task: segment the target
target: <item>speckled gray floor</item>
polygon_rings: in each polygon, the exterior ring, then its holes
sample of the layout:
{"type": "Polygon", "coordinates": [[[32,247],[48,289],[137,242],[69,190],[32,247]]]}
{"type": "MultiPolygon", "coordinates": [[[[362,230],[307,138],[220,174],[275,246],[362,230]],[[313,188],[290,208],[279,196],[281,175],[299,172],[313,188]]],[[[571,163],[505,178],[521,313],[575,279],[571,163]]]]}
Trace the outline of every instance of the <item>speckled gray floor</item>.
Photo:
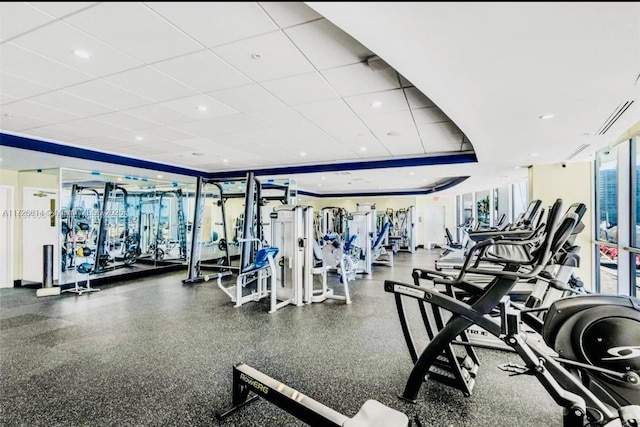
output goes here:
{"type": "MultiPolygon", "coordinates": [[[[393,267],[375,266],[372,278],[350,283],[353,301],[349,307],[335,300],[303,307],[287,307],[268,315],[265,303],[252,303],[236,309],[213,281],[192,285],[182,285],[183,272],[101,287],[98,293],[37,298],[33,289],[17,288],[0,290],[0,425],[5,426],[218,426],[214,413],[230,403],[232,365],[241,360],[348,416],[353,416],[367,399],[374,398],[413,417],[417,414],[423,426],[561,426],[561,411],[534,378],[523,376],[510,377],[495,366],[508,361],[518,362],[516,355],[486,350],[480,352],[482,363],[473,396],[466,398],[456,390],[433,383],[424,383],[417,405],[406,404],[397,398],[412,367],[398,322],[393,297],[383,291],[383,280],[390,277],[410,282],[411,266],[433,266],[434,255],[420,249],[416,254],[398,253],[393,267]]],[[[297,426],[303,424],[270,403],[259,400],[222,422],[221,426],[297,426]]],[[[329,282],[338,283],[334,275],[329,282]]]]}

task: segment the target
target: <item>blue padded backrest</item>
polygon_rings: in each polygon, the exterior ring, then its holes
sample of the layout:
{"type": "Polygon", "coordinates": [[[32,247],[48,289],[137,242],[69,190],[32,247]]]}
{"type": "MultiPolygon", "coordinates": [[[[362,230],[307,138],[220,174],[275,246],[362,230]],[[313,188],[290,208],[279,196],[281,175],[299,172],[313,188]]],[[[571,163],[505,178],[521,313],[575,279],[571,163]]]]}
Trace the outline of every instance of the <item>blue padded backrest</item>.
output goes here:
{"type": "Polygon", "coordinates": [[[383,241],[389,230],[390,226],[390,222],[386,221],[383,226],[376,240],[373,245],[372,250],[375,250],[380,247],[383,241]]]}
{"type": "Polygon", "coordinates": [[[269,247],[265,248],[262,248],[257,251],[255,261],[251,266],[249,266],[248,270],[258,269],[263,267],[268,264],[268,255],[271,254],[275,257],[279,250],[278,248],[274,247],[269,247]]]}
{"type": "Polygon", "coordinates": [[[345,252],[348,252],[350,249],[353,243],[357,238],[357,235],[353,234],[345,244],[344,249],[345,252]]]}

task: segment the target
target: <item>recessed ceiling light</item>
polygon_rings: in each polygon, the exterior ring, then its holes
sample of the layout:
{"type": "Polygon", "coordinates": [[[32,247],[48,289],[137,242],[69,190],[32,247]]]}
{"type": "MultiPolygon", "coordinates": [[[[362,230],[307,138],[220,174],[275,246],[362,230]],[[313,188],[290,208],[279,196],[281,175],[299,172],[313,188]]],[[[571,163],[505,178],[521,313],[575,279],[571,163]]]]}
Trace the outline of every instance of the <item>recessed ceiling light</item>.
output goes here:
{"type": "Polygon", "coordinates": [[[261,54],[257,53],[252,53],[251,56],[252,59],[257,60],[261,59],[261,54]]]}
{"type": "Polygon", "coordinates": [[[535,157],[538,156],[538,153],[531,153],[530,155],[531,157],[535,157]]]}
{"type": "Polygon", "coordinates": [[[322,183],[318,183],[319,188],[321,185],[322,187],[322,183]]]}
{"type": "Polygon", "coordinates": [[[118,181],[123,181],[123,178],[122,177],[118,177],[117,180],[118,181]]]}
{"type": "Polygon", "coordinates": [[[202,106],[198,106],[197,108],[198,110],[203,112],[208,110],[208,107],[206,106],[200,105],[202,106]]]}
{"type": "Polygon", "coordinates": [[[206,154],[199,152],[193,152],[192,155],[195,156],[203,156],[206,154]]]}
{"type": "Polygon", "coordinates": [[[157,175],[158,180],[159,179],[162,179],[164,177],[161,175],[157,175]]]}
{"type": "Polygon", "coordinates": [[[412,176],[414,175],[414,172],[409,172],[409,175],[412,176]]]}
{"type": "Polygon", "coordinates": [[[544,120],[554,118],[555,116],[555,114],[547,114],[545,115],[539,116],[539,118],[544,120]]]}
{"type": "Polygon", "coordinates": [[[302,152],[301,151],[300,156],[304,157],[308,154],[306,152],[302,152]]]}
{"type": "Polygon", "coordinates": [[[222,161],[223,163],[227,163],[230,161],[227,159],[223,159],[222,161]]]}
{"type": "Polygon", "coordinates": [[[515,166],[514,169],[519,169],[522,167],[518,166],[515,166]]]}
{"type": "Polygon", "coordinates": [[[391,131],[386,133],[388,134],[386,135],[391,136],[400,136],[401,134],[400,132],[396,131],[391,131]]]}
{"type": "Polygon", "coordinates": [[[73,52],[74,55],[84,59],[87,59],[91,57],[91,53],[85,50],[79,49],[74,49],[73,52]]]}
{"type": "Polygon", "coordinates": [[[326,177],[325,176],[321,176],[321,180],[326,180],[326,177]]]}
{"type": "Polygon", "coordinates": [[[360,151],[363,152],[367,150],[367,147],[363,146],[361,148],[360,146],[360,151]]]}
{"type": "Polygon", "coordinates": [[[380,108],[382,106],[382,102],[377,100],[371,103],[371,106],[374,108],[380,108]]]}
{"type": "Polygon", "coordinates": [[[137,141],[142,141],[145,139],[141,136],[136,136],[135,139],[137,141]]]}

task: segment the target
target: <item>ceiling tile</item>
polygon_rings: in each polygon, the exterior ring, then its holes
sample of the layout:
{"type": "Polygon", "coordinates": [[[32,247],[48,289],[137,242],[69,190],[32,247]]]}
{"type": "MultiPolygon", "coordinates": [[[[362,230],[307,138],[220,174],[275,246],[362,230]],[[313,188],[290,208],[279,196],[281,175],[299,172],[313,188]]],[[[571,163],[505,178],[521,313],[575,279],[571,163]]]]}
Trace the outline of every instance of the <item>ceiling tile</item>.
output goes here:
{"type": "Polygon", "coordinates": [[[257,84],[250,85],[240,86],[213,92],[209,92],[208,95],[241,112],[246,112],[260,110],[265,110],[285,105],[278,99],[257,84]]]}
{"type": "Polygon", "coordinates": [[[33,7],[27,3],[21,2],[0,2],[0,38],[6,40],[55,20],[53,17],[33,7]]]}
{"type": "Polygon", "coordinates": [[[412,113],[415,121],[418,125],[422,124],[426,124],[444,122],[451,120],[437,107],[429,107],[425,108],[412,109],[412,113]]]}
{"type": "Polygon", "coordinates": [[[85,137],[92,137],[111,136],[123,132],[123,128],[105,123],[89,118],[76,120],[65,123],[73,128],[81,138],[81,135],[85,135],[85,137]]]}
{"type": "Polygon", "coordinates": [[[254,2],[151,2],[147,5],[204,45],[208,47],[216,46],[261,34],[276,30],[277,27],[263,10],[254,2]]]}
{"type": "Polygon", "coordinates": [[[71,68],[48,59],[7,42],[0,46],[0,58],[2,58],[1,67],[2,71],[8,73],[53,89],[75,84],[92,79],[92,76],[75,70],[71,68]]]}
{"type": "Polygon", "coordinates": [[[425,154],[419,135],[414,126],[406,128],[402,128],[398,130],[398,134],[394,136],[387,135],[386,131],[375,132],[376,136],[386,148],[393,156],[406,155],[420,155],[425,154]]]}
{"type": "Polygon", "coordinates": [[[168,142],[166,139],[148,134],[143,131],[124,130],[123,128],[120,128],[120,131],[111,135],[112,138],[126,142],[128,146],[150,146],[155,145],[160,143],[164,143],[168,142]],[[137,140],[136,138],[141,137],[139,136],[143,136],[143,140],[137,140]]]}
{"type": "Polygon", "coordinates": [[[77,137],[68,133],[62,132],[55,132],[47,126],[28,130],[29,136],[33,136],[39,139],[48,139],[57,142],[62,142],[64,143],[77,140],[77,137]]]}
{"type": "Polygon", "coordinates": [[[44,105],[26,100],[22,100],[3,107],[3,113],[13,114],[15,116],[22,116],[29,117],[49,123],[64,122],[79,118],[80,116],[53,108],[50,108],[44,105]]]}
{"type": "Polygon", "coordinates": [[[150,99],[159,102],[185,97],[197,94],[197,91],[189,87],[169,76],[148,66],[146,66],[113,75],[102,79],[106,81],[150,99]]]}
{"type": "Polygon", "coordinates": [[[147,63],[158,61],[202,49],[200,45],[141,3],[135,2],[104,2],[87,10],[69,17],[65,21],[111,45],[147,63]]]}
{"type": "Polygon", "coordinates": [[[159,123],[151,121],[120,111],[93,117],[95,120],[132,130],[141,130],[157,127],[161,124],[159,123]]]}
{"type": "Polygon", "coordinates": [[[145,98],[107,82],[100,80],[95,80],[65,88],[63,91],[86,99],[90,99],[95,102],[117,110],[142,106],[152,103],[152,100],[145,98]]]}
{"type": "Polygon", "coordinates": [[[353,118],[357,118],[353,112],[345,103],[342,99],[332,99],[321,101],[303,104],[295,106],[295,109],[311,121],[317,124],[321,127],[325,124],[328,124],[337,121],[345,121],[353,118]]]}
{"type": "Polygon", "coordinates": [[[27,115],[23,115],[15,114],[8,112],[6,108],[3,106],[2,113],[0,116],[0,127],[6,130],[19,131],[38,127],[48,125],[50,122],[35,118],[31,116],[27,115]]]}
{"type": "MultiPolygon", "coordinates": [[[[77,121],[73,121],[71,122],[61,123],[40,127],[36,130],[43,132],[51,131],[57,134],[67,135],[66,136],[65,142],[86,138],[102,138],[102,135],[97,135],[94,129],[86,129],[87,125],[77,126],[77,121]]],[[[88,118],[83,120],[89,120],[88,118]]]]}
{"type": "Polygon", "coordinates": [[[309,62],[282,32],[277,31],[268,34],[232,43],[212,49],[218,55],[256,81],[262,81],[280,78],[313,71],[313,67],[309,62]],[[259,59],[254,59],[251,55],[260,55],[259,59]]]}
{"type": "Polygon", "coordinates": [[[236,114],[237,111],[226,105],[207,95],[200,94],[198,95],[192,96],[165,102],[161,103],[161,105],[172,109],[195,120],[202,120],[214,117],[236,114]],[[203,111],[197,107],[207,108],[203,111]]]}
{"type": "Polygon", "coordinates": [[[400,85],[395,70],[389,69],[374,71],[365,63],[359,63],[321,71],[323,75],[327,80],[341,96],[348,96],[400,88],[400,85]]]}
{"type": "Polygon", "coordinates": [[[333,89],[318,72],[312,72],[285,78],[267,81],[260,83],[263,87],[288,104],[293,105],[330,99],[337,98],[338,94],[333,89]]]}
{"type": "Polygon", "coordinates": [[[218,129],[233,133],[240,133],[265,128],[263,124],[257,122],[245,114],[235,114],[222,117],[213,118],[208,121],[210,123],[218,129]]]}
{"type": "Polygon", "coordinates": [[[246,84],[252,81],[209,50],[197,52],[153,64],[153,68],[156,68],[202,92],[208,92],[246,84]]]}
{"type": "Polygon", "coordinates": [[[434,107],[435,105],[430,99],[415,87],[409,87],[404,89],[411,109],[430,107],[434,107]]]}
{"type": "Polygon", "coordinates": [[[276,22],[279,27],[283,28],[322,18],[322,16],[308,6],[303,2],[260,2],[259,4],[269,15],[276,22]]]}
{"type": "Polygon", "coordinates": [[[170,141],[176,141],[176,140],[192,138],[194,135],[188,133],[180,130],[165,126],[160,127],[145,129],[141,134],[143,137],[149,135],[170,141]]]}
{"type": "Polygon", "coordinates": [[[415,126],[411,114],[409,110],[402,111],[398,111],[378,114],[379,113],[367,114],[368,115],[361,114],[360,117],[367,127],[373,131],[379,131],[384,133],[398,131],[399,129],[403,129],[415,126]]]}
{"type": "Polygon", "coordinates": [[[120,51],[61,21],[58,21],[13,40],[14,44],[72,68],[95,77],[99,77],[140,66],[144,63],[120,51]],[[74,54],[75,49],[89,53],[92,57],[88,58],[80,57],[74,54]]]}
{"type": "Polygon", "coordinates": [[[190,136],[186,138],[180,138],[183,139],[188,139],[194,136],[198,136],[220,141],[224,140],[231,134],[225,130],[223,130],[218,127],[210,120],[200,120],[182,124],[178,124],[174,126],[177,130],[190,134],[190,136]]]}
{"type": "Polygon", "coordinates": [[[63,17],[87,8],[98,3],[94,2],[30,2],[30,4],[45,12],[58,18],[62,18],[63,17]]]}
{"type": "Polygon", "coordinates": [[[360,43],[326,19],[321,19],[284,30],[294,43],[304,54],[315,67],[319,70],[347,65],[365,61],[368,57],[373,56],[372,52],[360,43]]]}
{"type": "Polygon", "coordinates": [[[144,119],[156,122],[161,123],[167,126],[171,126],[188,122],[193,121],[193,118],[186,115],[182,114],[175,110],[159,104],[153,104],[151,105],[147,105],[126,110],[127,113],[140,117],[144,119]]]}
{"type": "Polygon", "coordinates": [[[278,107],[267,110],[253,111],[246,113],[249,116],[253,118],[257,121],[275,129],[292,125],[304,121],[308,122],[308,119],[287,105],[282,107],[278,107]]]}
{"type": "Polygon", "coordinates": [[[384,114],[392,112],[404,111],[409,109],[408,103],[401,88],[382,92],[377,92],[347,97],[343,97],[345,101],[359,116],[368,115],[384,114]]]}
{"type": "Polygon", "coordinates": [[[9,95],[20,99],[50,91],[51,89],[33,82],[5,72],[0,72],[0,88],[3,94],[9,95]]]}
{"type": "Polygon", "coordinates": [[[458,148],[462,142],[463,134],[452,122],[445,122],[443,123],[424,124],[418,126],[418,130],[422,138],[426,150],[429,152],[436,147],[440,147],[444,145],[458,145],[458,148]]]}
{"type": "Polygon", "coordinates": [[[80,146],[90,147],[92,148],[99,149],[104,151],[112,149],[116,147],[125,147],[132,144],[130,141],[124,141],[124,140],[111,137],[93,137],[89,138],[76,139],[74,143],[80,146]]]}
{"type": "Polygon", "coordinates": [[[20,98],[19,98],[4,94],[5,93],[0,93],[0,105],[3,105],[20,100],[20,98]]]}
{"type": "Polygon", "coordinates": [[[61,91],[54,91],[32,97],[28,100],[30,101],[65,112],[71,113],[79,117],[87,117],[102,114],[113,111],[113,109],[61,91]]]}

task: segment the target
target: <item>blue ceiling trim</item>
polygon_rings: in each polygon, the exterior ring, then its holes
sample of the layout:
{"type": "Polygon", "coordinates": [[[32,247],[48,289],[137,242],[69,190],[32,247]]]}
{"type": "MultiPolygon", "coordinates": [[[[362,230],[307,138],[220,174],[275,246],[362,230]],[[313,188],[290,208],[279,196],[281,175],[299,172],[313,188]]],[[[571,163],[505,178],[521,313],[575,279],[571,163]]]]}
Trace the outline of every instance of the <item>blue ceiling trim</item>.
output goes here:
{"type": "Polygon", "coordinates": [[[147,161],[114,154],[104,153],[92,150],[33,139],[31,138],[7,134],[0,132],[0,146],[5,146],[41,152],[82,159],[109,163],[140,168],[195,177],[206,175],[206,172],[199,171],[186,168],[147,161]]]}
{"type": "MultiPolygon", "coordinates": [[[[474,163],[478,161],[475,153],[463,153],[461,154],[452,154],[433,156],[428,156],[398,159],[393,159],[325,164],[256,169],[252,170],[256,176],[265,175],[279,175],[329,172],[349,170],[349,171],[358,170],[420,166],[442,165],[464,163],[474,163]]],[[[207,177],[216,178],[222,178],[236,176],[240,171],[211,172],[207,177]]]]}
{"type": "Polygon", "coordinates": [[[434,187],[422,189],[401,190],[397,191],[376,191],[362,192],[340,193],[316,193],[300,189],[297,190],[298,195],[302,195],[320,198],[345,197],[375,197],[398,196],[426,195],[445,190],[459,184],[469,178],[469,176],[462,176],[453,178],[441,184],[434,187]]]}

